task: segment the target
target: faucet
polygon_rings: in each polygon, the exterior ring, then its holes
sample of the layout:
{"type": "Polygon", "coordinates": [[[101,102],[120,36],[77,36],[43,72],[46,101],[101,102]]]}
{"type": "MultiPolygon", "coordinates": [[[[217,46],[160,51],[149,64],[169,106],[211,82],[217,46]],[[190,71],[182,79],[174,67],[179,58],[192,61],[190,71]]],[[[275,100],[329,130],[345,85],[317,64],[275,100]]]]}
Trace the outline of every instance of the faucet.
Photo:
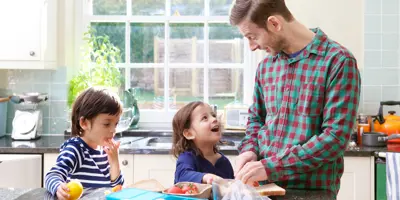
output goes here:
{"type": "Polygon", "coordinates": [[[218,107],[217,104],[213,104],[211,105],[210,105],[215,115],[217,116],[217,111],[218,107]]]}

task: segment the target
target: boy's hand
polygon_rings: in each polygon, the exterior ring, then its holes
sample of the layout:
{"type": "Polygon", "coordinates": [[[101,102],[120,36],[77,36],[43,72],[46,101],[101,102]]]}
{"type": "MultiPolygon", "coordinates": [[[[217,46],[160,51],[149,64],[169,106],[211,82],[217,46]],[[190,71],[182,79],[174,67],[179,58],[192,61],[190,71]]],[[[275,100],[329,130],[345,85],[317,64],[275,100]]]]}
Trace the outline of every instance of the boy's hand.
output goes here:
{"type": "Polygon", "coordinates": [[[68,200],[69,198],[69,193],[68,195],[69,189],[66,185],[66,183],[61,183],[58,187],[56,194],[57,198],[60,200],[68,200]]]}
{"type": "Polygon", "coordinates": [[[107,154],[108,156],[108,160],[110,164],[111,165],[112,165],[119,162],[118,160],[118,156],[119,152],[120,141],[116,141],[112,139],[111,139],[107,141],[106,140],[104,150],[107,154]]]}

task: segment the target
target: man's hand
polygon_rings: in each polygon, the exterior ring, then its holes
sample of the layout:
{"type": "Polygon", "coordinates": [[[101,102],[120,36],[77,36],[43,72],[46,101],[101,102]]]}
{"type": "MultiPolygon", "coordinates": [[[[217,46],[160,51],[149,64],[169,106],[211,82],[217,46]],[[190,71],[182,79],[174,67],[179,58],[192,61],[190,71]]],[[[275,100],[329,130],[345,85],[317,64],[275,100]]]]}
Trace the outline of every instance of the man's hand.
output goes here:
{"type": "Polygon", "coordinates": [[[268,179],[268,177],[266,173],[265,168],[261,161],[250,161],[252,162],[247,162],[241,170],[236,174],[235,178],[236,180],[240,180],[245,184],[254,182],[255,181],[264,181],[268,179]]]}
{"type": "Polygon", "coordinates": [[[245,164],[252,161],[256,161],[257,160],[257,156],[254,152],[250,151],[248,151],[239,155],[236,159],[235,166],[236,164],[235,169],[234,171],[235,175],[236,176],[238,172],[242,169],[245,164]]]}

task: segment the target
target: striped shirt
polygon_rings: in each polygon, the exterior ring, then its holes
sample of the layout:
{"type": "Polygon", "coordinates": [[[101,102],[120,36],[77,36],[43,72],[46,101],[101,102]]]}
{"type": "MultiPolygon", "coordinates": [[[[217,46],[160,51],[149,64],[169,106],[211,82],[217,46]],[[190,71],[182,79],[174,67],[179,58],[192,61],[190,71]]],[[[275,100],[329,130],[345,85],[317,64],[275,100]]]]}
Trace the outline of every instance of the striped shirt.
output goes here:
{"type": "Polygon", "coordinates": [[[58,186],[62,183],[67,182],[67,180],[76,179],[80,181],[85,188],[113,187],[117,185],[123,185],[124,181],[123,176],[121,172],[115,181],[111,182],[110,171],[110,167],[106,152],[103,150],[95,150],[87,145],[80,137],[75,137],[68,140],[61,145],[59,156],[57,158],[56,165],[45,175],[45,188],[54,195],[56,194],[58,186]]]}
{"type": "Polygon", "coordinates": [[[356,60],[352,54],[344,47],[329,38],[319,29],[313,29],[316,35],[310,44],[297,56],[290,58],[282,52],[274,56],[269,55],[260,63],[256,75],[253,103],[249,110],[249,119],[245,137],[239,148],[241,152],[251,151],[258,155],[265,168],[269,181],[274,182],[281,186],[289,188],[326,189],[338,193],[340,186],[340,179],[344,170],[344,161],[343,157],[346,145],[350,137],[355,120],[360,97],[360,88],[361,80],[356,60]]]}

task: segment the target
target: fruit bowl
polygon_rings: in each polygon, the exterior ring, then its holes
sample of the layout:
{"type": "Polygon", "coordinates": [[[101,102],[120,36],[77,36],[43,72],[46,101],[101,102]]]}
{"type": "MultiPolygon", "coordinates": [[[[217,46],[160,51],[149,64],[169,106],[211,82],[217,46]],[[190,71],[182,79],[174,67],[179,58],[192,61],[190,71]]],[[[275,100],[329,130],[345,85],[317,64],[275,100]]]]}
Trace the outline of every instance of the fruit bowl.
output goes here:
{"type": "Polygon", "coordinates": [[[202,198],[209,199],[211,196],[212,186],[208,184],[202,184],[191,182],[180,182],[167,189],[163,190],[164,195],[165,194],[169,194],[181,196],[196,198],[202,198]],[[197,188],[197,192],[193,192],[193,193],[184,191],[189,188],[197,188]],[[180,188],[181,192],[177,189],[175,188],[180,188]]]}

